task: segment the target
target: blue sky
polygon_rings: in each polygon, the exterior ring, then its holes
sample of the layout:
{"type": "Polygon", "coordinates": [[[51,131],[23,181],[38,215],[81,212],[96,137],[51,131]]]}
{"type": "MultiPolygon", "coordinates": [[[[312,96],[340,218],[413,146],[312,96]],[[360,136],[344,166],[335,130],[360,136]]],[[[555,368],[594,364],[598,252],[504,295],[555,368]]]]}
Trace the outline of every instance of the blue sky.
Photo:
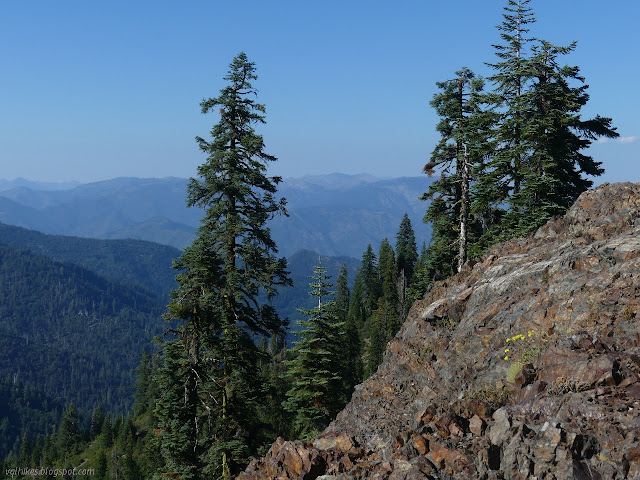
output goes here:
{"type": "MultiPolygon", "coordinates": [[[[24,177],[42,181],[91,181],[123,176],[153,177],[192,176],[204,158],[193,139],[197,135],[206,137],[217,117],[200,113],[199,101],[218,94],[232,57],[243,49],[257,66],[259,99],[267,107],[267,125],[260,127],[269,153],[280,158],[269,173],[288,176],[337,172],[352,173],[366,172],[379,176],[418,176],[436,142],[436,116],[428,104],[436,90],[435,82],[448,79],[463,65],[483,75],[491,73],[483,63],[495,60],[491,44],[500,41],[497,29],[507,0],[460,0],[454,3],[425,1],[253,1],[43,1],[0,2],[0,92],[0,178],[24,177]]],[[[538,15],[531,34],[560,45],[578,40],[578,49],[566,58],[567,63],[580,66],[592,97],[583,116],[611,116],[623,140],[598,143],[590,151],[608,172],[597,181],[640,180],[640,121],[638,117],[639,37],[640,1],[618,0],[613,7],[596,0],[571,1],[533,0],[530,5],[538,15]]]]}

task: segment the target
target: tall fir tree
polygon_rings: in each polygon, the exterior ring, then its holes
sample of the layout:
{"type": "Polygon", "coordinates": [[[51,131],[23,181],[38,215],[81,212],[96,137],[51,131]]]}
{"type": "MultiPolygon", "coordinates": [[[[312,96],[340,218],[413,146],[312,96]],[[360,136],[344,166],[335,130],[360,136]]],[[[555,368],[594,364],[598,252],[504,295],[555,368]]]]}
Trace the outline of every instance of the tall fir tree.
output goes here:
{"type": "Polygon", "coordinates": [[[432,226],[432,236],[428,251],[427,260],[421,267],[426,270],[422,275],[432,281],[448,277],[459,270],[468,257],[469,245],[478,235],[479,223],[472,224],[471,207],[473,200],[470,190],[472,182],[491,146],[488,131],[494,116],[484,108],[486,97],[483,91],[484,81],[476,77],[467,67],[456,72],[456,78],[436,84],[441,91],[434,95],[431,105],[441,118],[436,127],[441,137],[423,171],[430,176],[439,173],[439,178],[430,185],[428,192],[423,195],[422,200],[432,200],[423,219],[432,226]]]}
{"type": "Polygon", "coordinates": [[[381,293],[381,288],[379,280],[378,265],[378,259],[375,254],[371,245],[369,244],[362,257],[361,266],[358,272],[361,275],[363,287],[363,294],[362,299],[365,319],[370,316],[377,306],[377,301],[381,293]]]}
{"type": "Polygon", "coordinates": [[[369,376],[375,371],[382,361],[383,354],[387,343],[395,334],[399,328],[401,322],[400,317],[397,278],[397,266],[394,252],[388,240],[384,238],[381,242],[378,259],[377,277],[380,288],[380,295],[377,300],[376,308],[369,320],[369,327],[370,337],[367,352],[367,362],[364,376],[369,376]]]}
{"type": "Polygon", "coordinates": [[[366,322],[377,306],[377,300],[380,295],[380,287],[377,266],[377,258],[370,243],[362,256],[361,265],[356,274],[353,287],[350,298],[348,314],[348,320],[356,325],[359,331],[362,331],[365,327],[366,322]]]}
{"type": "Polygon", "coordinates": [[[418,258],[415,236],[408,214],[405,212],[396,235],[397,272],[400,307],[401,315],[404,317],[407,313],[410,306],[408,293],[418,258]]]}
{"type": "Polygon", "coordinates": [[[509,235],[523,235],[541,226],[554,216],[563,214],[577,199],[579,195],[594,183],[584,175],[599,176],[604,172],[600,163],[582,152],[598,137],[614,138],[619,135],[611,125],[612,119],[598,116],[588,120],[581,119],[580,110],[588,101],[587,86],[579,73],[579,67],[559,63],[559,57],[575,50],[576,42],[566,47],[558,47],[543,40],[531,49],[533,53],[528,63],[528,75],[532,82],[525,95],[529,107],[525,115],[528,126],[522,136],[529,149],[528,161],[523,165],[521,189],[509,199],[510,209],[507,224],[513,227],[509,235]]]}
{"type": "Polygon", "coordinates": [[[335,310],[338,321],[345,324],[345,330],[344,345],[342,349],[343,364],[345,369],[343,378],[344,382],[344,389],[349,397],[353,389],[363,379],[362,348],[362,343],[360,337],[359,326],[356,321],[356,318],[349,316],[350,298],[351,297],[348,285],[348,272],[346,264],[343,264],[336,280],[336,293],[334,298],[335,310]]]}
{"type": "MultiPolygon", "coordinates": [[[[476,187],[481,196],[478,203],[486,211],[491,213],[491,221],[501,221],[501,207],[506,199],[520,191],[522,179],[522,165],[527,162],[528,149],[522,133],[528,128],[525,113],[527,106],[526,92],[528,77],[528,56],[530,52],[530,44],[534,39],[528,36],[529,26],[536,21],[535,14],[529,6],[530,0],[508,0],[503,12],[503,22],[497,26],[502,43],[493,45],[498,62],[487,64],[495,71],[494,75],[487,77],[495,86],[489,98],[491,109],[498,117],[493,133],[494,141],[491,164],[484,169],[476,187]]],[[[485,238],[494,232],[491,224],[485,230],[485,238]]],[[[490,237],[486,242],[491,243],[497,241],[490,237]]]]}
{"type": "Polygon", "coordinates": [[[289,411],[295,414],[294,433],[305,439],[311,438],[328,425],[331,420],[345,403],[344,392],[344,374],[343,353],[345,330],[345,324],[339,321],[334,301],[327,298],[334,293],[329,290],[331,286],[325,267],[320,263],[315,267],[309,294],[317,298],[318,305],[310,310],[298,310],[309,318],[299,322],[302,328],[298,333],[301,338],[291,350],[291,360],[287,362],[288,370],[287,375],[291,383],[291,388],[287,394],[288,399],[284,406],[289,411]]]}
{"type": "Polygon", "coordinates": [[[70,403],[66,409],[62,417],[59,430],[57,436],[58,446],[64,458],[67,459],[77,452],[78,447],[81,440],[81,435],[79,421],[79,416],[77,407],[74,403],[70,403]]]}
{"type": "MultiPolygon", "coordinates": [[[[277,257],[277,249],[266,224],[273,216],[286,213],[284,199],[276,200],[275,195],[280,178],[266,176],[267,164],[277,159],[264,151],[264,139],[254,131],[254,124],[264,123],[265,107],[254,100],[257,92],[250,82],[256,79],[255,67],[243,52],[233,59],[225,80],[229,82],[218,97],[201,101],[202,113],[219,112],[220,121],[211,129],[211,141],[196,137],[200,149],[207,154],[207,161],[198,168],[198,178],[191,179],[188,188],[188,205],[204,208],[205,214],[195,240],[176,263],[178,288],[172,295],[166,318],[182,320],[182,325],[177,328],[165,362],[171,362],[181,375],[163,379],[176,390],[176,395],[164,391],[167,404],[183,399],[175,420],[172,408],[158,404],[157,413],[163,428],[162,441],[184,435],[186,445],[177,451],[165,444],[163,451],[168,466],[183,479],[209,477],[227,479],[241,470],[260,440],[257,430],[260,386],[255,383],[258,353],[251,334],[272,335],[285,327],[269,304],[260,304],[258,298],[263,292],[269,300],[280,285],[290,285],[285,259],[277,257]],[[190,450],[190,455],[179,459],[173,452],[190,450]]],[[[171,366],[166,364],[163,373],[167,377],[171,366]]]]}
{"type": "Polygon", "coordinates": [[[273,439],[278,437],[291,438],[293,415],[281,407],[286,400],[286,394],[290,387],[289,382],[286,377],[287,368],[285,363],[287,356],[286,336],[282,333],[274,333],[269,340],[264,336],[259,343],[260,358],[258,374],[262,381],[261,401],[263,408],[261,412],[262,422],[266,437],[273,439]]]}

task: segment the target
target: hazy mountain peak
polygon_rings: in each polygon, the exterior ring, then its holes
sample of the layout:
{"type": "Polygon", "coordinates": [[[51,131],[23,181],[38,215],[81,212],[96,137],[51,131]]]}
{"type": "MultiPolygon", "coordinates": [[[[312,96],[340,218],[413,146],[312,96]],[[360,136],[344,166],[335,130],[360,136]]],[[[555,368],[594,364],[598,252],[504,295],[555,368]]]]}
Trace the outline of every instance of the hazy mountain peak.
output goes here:
{"type": "Polygon", "coordinates": [[[382,179],[366,173],[356,174],[346,174],[334,172],[330,174],[314,175],[308,175],[300,177],[291,177],[284,179],[285,184],[299,187],[304,184],[310,184],[316,186],[320,186],[329,189],[341,189],[354,187],[366,183],[374,183],[382,179]]]}
{"type": "Polygon", "coordinates": [[[50,191],[69,190],[75,188],[82,183],[74,181],[66,182],[45,182],[33,181],[20,177],[19,177],[12,180],[0,179],[0,191],[10,190],[17,188],[26,188],[38,191],[50,191]]]}

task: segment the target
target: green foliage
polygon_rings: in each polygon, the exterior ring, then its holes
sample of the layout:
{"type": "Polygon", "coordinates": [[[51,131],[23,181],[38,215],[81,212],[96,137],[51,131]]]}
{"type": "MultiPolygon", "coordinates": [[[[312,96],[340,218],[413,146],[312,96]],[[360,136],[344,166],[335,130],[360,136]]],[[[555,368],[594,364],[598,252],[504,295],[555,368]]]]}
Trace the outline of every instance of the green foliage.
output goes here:
{"type": "Polygon", "coordinates": [[[0,458],[4,458],[11,450],[16,455],[20,448],[20,440],[26,433],[29,439],[34,439],[37,433],[49,433],[60,421],[63,411],[63,405],[53,400],[34,387],[18,380],[18,376],[0,378],[0,428],[0,458]]]}
{"type": "Polygon", "coordinates": [[[77,452],[81,437],[79,426],[79,420],[77,408],[75,404],[71,403],[64,412],[57,435],[58,447],[65,457],[72,455],[77,452]]]}
{"type": "Polygon", "coordinates": [[[346,264],[343,264],[336,281],[336,294],[333,300],[335,304],[335,312],[338,322],[344,324],[345,328],[344,348],[341,354],[344,362],[342,375],[344,383],[344,389],[348,398],[355,387],[363,379],[362,342],[360,336],[359,328],[355,318],[349,316],[350,298],[350,293],[348,285],[348,272],[346,264]]]}
{"type": "Polygon", "coordinates": [[[588,120],[582,120],[579,112],[589,99],[586,85],[572,86],[572,82],[583,83],[584,79],[580,76],[578,67],[562,65],[559,56],[569,54],[575,47],[575,42],[568,47],[558,47],[542,40],[539,45],[534,46],[528,64],[527,78],[532,85],[524,95],[529,107],[525,115],[527,126],[522,136],[529,153],[526,164],[522,165],[522,181],[519,192],[513,194],[509,200],[512,207],[505,221],[514,228],[510,235],[522,235],[540,226],[554,216],[562,214],[572,205],[581,193],[594,184],[584,176],[600,176],[604,171],[598,162],[580,151],[589,147],[594,139],[601,136],[611,138],[619,136],[611,126],[611,119],[598,116],[588,120]]]}
{"type": "Polygon", "coordinates": [[[415,235],[412,225],[407,213],[405,213],[399,227],[396,237],[396,243],[397,265],[398,272],[403,278],[407,285],[413,276],[414,270],[418,257],[415,235]]]}
{"type": "MultiPolygon", "coordinates": [[[[278,295],[272,299],[272,305],[282,319],[293,319],[298,317],[297,309],[312,309],[316,303],[312,297],[308,295],[308,283],[309,273],[313,271],[318,259],[319,253],[308,250],[301,250],[287,258],[287,268],[290,272],[290,277],[292,281],[292,286],[283,286],[278,288],[278,295]]],[[[343,264],[347,265],[347,272],[350,279],[354,278],[361,261],[348,257],[336,257],[321,255],[322,264],[327,268],[327,272],[333,279],[338,277],[343,264]]],[[[292,322],[291,327],[286,339],[288,346],[292,344],[298,326],[296,322],[292,322]]],[[[259,299],[263,302],[267,301],[266,295],[262,295],[259,299]]],[[[347,287],[351,286],[351,281],[347,287]]]]}
{"type": "Polygon", "coordinates": [[[282,332],[284,325],[271,305],[258,303],[262,292],[268,301],[276,292],[276,287],[290,285],[285,260],[276,258],[277,250],[265,223],[276,214],[286,214],[284,199],[276,201],[274,196],[280,177],[269,178],[265,175],[266,165],[276,158],[265,153],[262,137],[254,132],[253,124],[264,123],[264,106],[254,101],[256,91],[250,82],[256,79],[255,68],[243,52],[235,57],[225,78],[229,83],[217,97],[201,101],[202,113],[219,110],[220,120],[211,130],[212,141],[196,138],[201,150],[207,154],[207,161],[198,168],[199,179],[191,179],[188,188],[188,205],[205,208],[205,215],[195,241],[175,263],[179,288],[173,292],[166,317],[183,322],[173,331],[175,338],[165,343],[165,362],[157,378],[160,395],[156,410],[161,437],[160,444],[165,464],[160,473],[179,476],[184,479],[206,476],[227,479],[241,470],[262,441],[258,396],[264,388],[254,377],[258,367],[259,352],[250,334],[272,335],[282,332]]]}
{"type": "Polygon", "coordinates": [[[392,339],[400,327],[403,316],[401,300],[399,294],[402,289],[398,283],[398,269],[394,251],[387,239],[382,239],[378,256],[379,260],[376,270],[376,275],[379,294],[376,300],[376,307],[367,321],[363,329],[364,333],[368,338],[368,345],[366,356],[365,377],[371,375],[382,361],[382,357],[388,341],[392,339]]]}
{"type": "Polygon", "coordinates": [[[399,227],[396,237],[396,246],[397,262],[396,260],[399,307],[402,318],[406,316],[412,303],[410,296],[409,288],[413,278],[416,265],[418,261],[418,257],[415,236],[410,220],[407,214],[405,213],[399,227]]]}
{"type": "Polygon", "coordinates": [[[141,240],[101,240],[71,236],[49,235],[32,230],[0,223],[0,243],[29,250],[37,255],[42,255],[63,263],[71,263],[91,271],[112,282],[137,286],[156,296],[164,304],[175,287],[175,274],[171,268],[172,261],[180,255],[180,251],[175,248],[141,240]]]}
{"type": "Polygon", "coordinates": [[[436,128],[442,137],[431,155],[431,160],[424,166],[424,172],[431,176],[440,171],[440,177],[430,185],[429,190],[421,199],[432,200],[423,220],[432,224],[433,232],[425,260],[421,265],[422,275],[432,281],[443,279],[455,273],[467,257],[468,244],[472,244],[480,229],[479,218],[472,221],[470,208],[475,199],[469,189],[490,145],[487,133],[493,117],[485,110],[486,96],[483,92],[484,80],[475,76],[467,67],[456,72],[456,78],[436,84],[442,92],[435,94],[431,104],[441,118],[436,128]],[[463,253],[459,252],[462,243],[463,253]]]}
{"type": "Polygon", "coordinates": [[[436,128],[443,135],[424,171],[431,175],[439,171],[440,177],[422,198],[432,200],[424,219],[432,224],[433,234],[425,261],[421,262],[418,282],[423,292],[430,282],[448,277],[468,258],[477,258],[496,242],[530,233],[554,216],[563,214],[582,192],[593,184],[586,176],[597,176],[603,173],[600,163],[582,152],[598,137],[614,138],[618,136],[609,118],[597,116],[583,121],[580,112],[590,98],[578,67],[563,65],[559,59],[574,50],[576,44],[560,47],[527,36],[535,17],[529,6],[530,0],[508,0],[503,21],[498,27],[502,43],[495,46],[497,62],[489,65],[495,73],[489,78],[493,85],[493,91],[483,93],[482,82],[467,69],[459,71],[456,79],[438,83],[441,93],[435,95],[432,104],[441,118],[436,128]],[[468,179],[462,179],[466,157],[469,161],[468,179]],[[464,195],[465,186],[469,189],[467,200],[464,195]]]}
{"type": "Polygon", "coordinates": [[[345,345],[345,324],[339,320],[335,300],[327,301],[327,297],[331,295],[326,269],[320,263],[315,267],[312,279],[310,295],[317,298],[318,304],[314,309],[299,311],[310,318],[299,322],[302,328],[298,334],[301,338],[291,350],[291,360],[287,362],[287,377],[291,385],[284,408],[295,415],[293,434],[309,440],[322,430],[346,403],[344,374],[346,365],[343,361],[345,345]]]}
{"type": "Polygon", "coordinates": [[[531,330],[526,335],[522,334],[518,334],[506,339],[507,346],[504,350],[505,355],[504,360],[511,362],[507,372],[506,378],[507,382],[513,383],[517,374],[521,371],[524,365],[532,361],[538,356],[542,339],[536,338],[535,331],[531,330]]]}
{"type": "MultiPolygon", "coordinates": [[[[0,245],[0,339],[0,378],[10,376],[22,384],[35,386],[51,402],[63,405],[73,401],[84,424],[89,422],[93,408],[99,404],[112,412],[124,412],[132,405],[132,385],[135,379],[135,369],[143,346],[150,347],[153,336],[161,332],[163,326],[159,316],[163,306],[159,299],[145,290],[112,282],[90,271],[72,264],[57,262],[18,248],[0,245]]],[[[29,436],[48,432],[41,425],[39,430],[30,431],[29,436]]],[[[23,420],[12,418],[18,429],[23,420]]],[[[50,407],[44,406],[45,413],[50,407]]]]}

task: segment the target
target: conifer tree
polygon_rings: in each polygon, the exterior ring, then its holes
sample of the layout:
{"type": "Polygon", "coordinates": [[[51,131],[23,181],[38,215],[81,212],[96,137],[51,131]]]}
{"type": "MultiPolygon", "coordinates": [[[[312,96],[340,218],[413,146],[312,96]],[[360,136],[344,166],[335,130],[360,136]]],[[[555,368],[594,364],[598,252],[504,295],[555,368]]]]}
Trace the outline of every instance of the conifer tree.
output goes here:
{"type": "Polygon", "coordinates": [[[350,294],[348,284],[348,273],[346,264],[343,264],[336,281],[336,294],[334,298],[335,308],[338,321],[345,324],[345,331],[344,344],[341,354],[343,358],[344,370],[344,389],[349,397],[353,389],[363,378],[362,351],[362,345],[360,337],[359,326],[354,317],[349,315],[350,301],[350,294]]]}
{"type": "Polygon", "coordinates": [[[42,465],[43,453],[43,438],[41,434],[38,434],[32,450],[31,460],[30,464],[35,467],[42,465]]]}
{"type": "Polygon", "coordinates": [[[377,306],[377,301],[380,295],[380,287],[378,269],[378,260],[370,243],[362,257],[361,266],[358,273],[361,275],[363,289],[362,293],[363,311],[363,315],[365,319],[370,316],[377,306]]]}
{"type": "Polygon", "coordinates": [[[94,410],[92,415],[91,424],[91,437],[94,438],[98,436],[101,433],[102,425],[104,421],[104,414],[101,406],[99,404],[94,410]]]}
{"type": "Polygon", "coordinates": [[[400,312],[403,317],[407,314],[408,310],[411,305],[408,298],[408,292],[411,282],[418,257],[414,232],[408,215],[405,213],[399,227],[398,233],[396,235],[397,272],[400,307],[400,312]]]}
{"type": "Polygon", "coordinates": [[[346,323],[348,314],[350,293],[348,285],[348,272],[346,264],[343,263],[336,281],[336,293],[334,299],[336,313],[341,321],[346,323]]]}
{"type": "Polygon", "coordinates": [[[107,449],[111,447],[113,443],[113,428],[111,420],[110,414],[106,414],[101,429],[101,444],[103,449],[107,449]]]}
{"type": "Polygon", "coordinates": [[[369,322],[370,340],[367,352],[367,364],[365,373],[367,377],[374,372],[382,361],[382,357],[387,343],[395,334],[400,326],[400,318],[397,282],[397,269],[394,250],[385,237],[381,242],[377,272],[378,281],[380,286],[380,295],[377,300],[377,306],[369,322]]]}
{"type": "Polygon", "coordinates": [[[367,318],[364,301],[365,289],[363,277],[359,269],[355,277],[352,290],[349,299],[349,307],[347,317],[348,321],[356,326],[358,331],[361,331],[367,318]]]}
{"type": "Polygon", "coordinates": [[[356,274],[353,287],[350,298],[348,314],[348,320],[356,325],[359,332],[365,329],[367,321],[377,307],[377,301],[380,295],[380,290],[379,277],[377,263],[377,258],[370,243],[362,257],[361,265],[356,274]]]}
{"type": "Polygon", "coordinates": [[[333,292],[329,291],[331,285],[325,268],[320,263],[315,267],[309,294],[317,298],[319,304],[311,310],[298,310],[309,318],[299,322],[302,328],[298,334],[301,338],[291,350],[291,360],[287,362],[288,369],[287,376],[292,385],[287,395],[288,399],[284,406],[289,411],[295,414],[294,433],[305,439],[311,438],[328,425],[330,421],[345,403],[343,384],[344,366],[341,361],[344,342],[344,323],[338,320],[334,301],[327,299],[333,292]]]}
{"type": "Polygon", "coordinates": [[[276,258],[277,250],[266,224],[273,216],[286,213],[284,199],[276,200],[275,195],[280,178],[266,176],[267,164],[277,159],[266,153],[262,137],[255,132],[253,125],[264,122],[265,107],[253,100],[257,92],[250,82],[257,79],[254,64],[248,61],[246,54],[240,53],[233,60],[225,80],[229,82],[218,97],[202,100],[202,113],[219,112],[221,120],[211,129],[211,141],[196,137],[199,147],[208,157],[188,186],[188,205],[204,208],[205,215],[194,242],[174,265],[183,272],[176,276],[179,285],[168,308],[167,317],[182,320],[182,324],[176,331],[172,346],[167,346],[163,381],[176,393],[163,392],[167,405],[158,404],[157,413],[163,428],[163,452],[169,468],[183,479],[208,477],[228,479],[242,468],[256,447],[257,435],[259,386],[255,381],[258,353],[250,334],[270,335],[283,329],[284,325],[270,305],[260,304],[258,298],[262,292],[270,300],[277,286],[290,284],[284,258],[276,258]],[[168,376],[173,366],[181,375],[168,376]],[[176,449],[179,439],[187,443],[176,449]]]}
{"type": "Polygon", "coordinates": [[[25,431],[22,436],[20,447],[20,452],[18,460],[19,464],[26,467],[33,466],[31,463],[31,459],[33,451],[33,444],[25,431]]]}
{"type": "Polygon", "coordinates": [[[74,403],[70,403],[65,411],[61,420],[60,427],[57,437],[58,445],[63,456],[67,458],[76,452],[76,449],[81,438],[81,435],[79,427],[79,417],[76,405],[74,403]]]}
{"type": "Polygon", "coordinates": [[[476,77],[467,67],[457,71],[454,79],[436,83],[442,92],[435,94],[431,104],[441,118],[435,129],[442,135],[431,156],[431,160],[424,166],[424,172],[431,176],[439,171],[440,177],[430,185],[428,192],[423,195],[422,200],[431,200],[423,221],[432,224],[432,237],[427,260],[422,267],[425,271],[423,275],[432,281],[448,277],[460,269],[467,259],[470,240],[477,235],[478,225],[471,225],[471,208],[472,200],[470,190],[476,171],[480,166],[486,153],[490,147],[490,140],[487,134],[493,117],[483,109],[486,98],[483,93],[483,80],[476,77]]]}
{"type": "Polygon", "coordinates": [[[611,125],[611,118],[597,117],[583,121],[579,111],[588,102],[587,86],[577,67],[559,64],[559,56],[568,54],[576,48],[576,42],[567,47],[559,47],[543,41],[532,48],[533,54],[528,63],[531,86],[525,94],[529,107],[525,115],[528,126],[522,136],[529,148],[527,163],[523,164],[521,189],[508,200],[511,206],[507,223],[512,226],[511,235],[523,235],[541,226],[554,216],[563,214],[577,199],[579,195],[594,183],[583,175],[598,176],[604,173],[600,163],[580,151],[589,147],[593,140],[601,136],[612,138],[619,136],[611,125]]]}
{"type": "Polygon", "coordinates": [[[290,438],[291,432],[292,415],[281,407],[286,400],[286,392],[291,388],[285,374],[287,370],[285,363],[287,355],[286,340],[284,333],[272,334],[270,339],[263,337],[260,342],[259,349],[260,354],[259,369],[259,378],[263,379],[263,390],[261,396],[262,412],[262,422],[265,431],[264,435],[271,440],[278,437],[290,438]]]}
{"type": "Polygon", "coordinates": [[[474,188],[475,196],[474,212],[485,212],[484,231],[477,249],[480,253],[488,246],[498,241],[526,234],[543,224],[552,216],[564,213],[583,191],[593,184],[584,175],[598,176],[603,172],[598,162],[580,152],[599,136],[617,137],[610,118],[598,117],[583,122],[579,112],[589,99],[578,67],[560,66],[557,58],[575,49],[575,42],[567,47],[559,47],[542,40],[527,37],[529,25],[536,20],[529,6],[530,0],[508,0],[502,24],[498,26],[503,44],[494,45],[499,61],[489,65],[496,72],[488,78],[493,82],[495,91],[488,97],[497,119],[492,133],[493,143],[491,158],[483,164],[474,188]]]}
{"type": "Polygon", "coordinates": [[[100,449],[98,456],[97,463],[95,470],[95,476],[96,480],[107,480],[108,470],[108,466],[106,454],[104,449],[100,449]]]}
{"type": "Polygon", "coordinates": [[[415,235],[412,225],[407,213],[405,212],[396,235],[396,246],[397,264],[398,272],[404,272],[402,276],[410,282],[418,257],[415,235]]]}
{"type": "MultiPolygon", "coordinates": [[[[492,134],[495,142],[490,164],[483,172],[476,189],[481,195],[480,203],[488,212],[492,212],[492,220],[501,220],[500,209],[506,199],[520,191],[522,179],[522,165],[527,162],[528,148],[522,134],[528,128],[525,113],[527,106],[527,100],[524,94],[527,88],[529,44],[535,39],[527,36],[529,32],[528,26],[536,21],[534,13],[528,5],[531,0],[508,0],[503,12],[503,21],[497,28],[503,43],[493,45],[499,61],[487,64],[496,72],[489,79],[495,87],[489,98],[491,109],[498,117],[495,128],[492,134]]],[[[489,243],[496,241],[490,238],[489,243]]]]}

